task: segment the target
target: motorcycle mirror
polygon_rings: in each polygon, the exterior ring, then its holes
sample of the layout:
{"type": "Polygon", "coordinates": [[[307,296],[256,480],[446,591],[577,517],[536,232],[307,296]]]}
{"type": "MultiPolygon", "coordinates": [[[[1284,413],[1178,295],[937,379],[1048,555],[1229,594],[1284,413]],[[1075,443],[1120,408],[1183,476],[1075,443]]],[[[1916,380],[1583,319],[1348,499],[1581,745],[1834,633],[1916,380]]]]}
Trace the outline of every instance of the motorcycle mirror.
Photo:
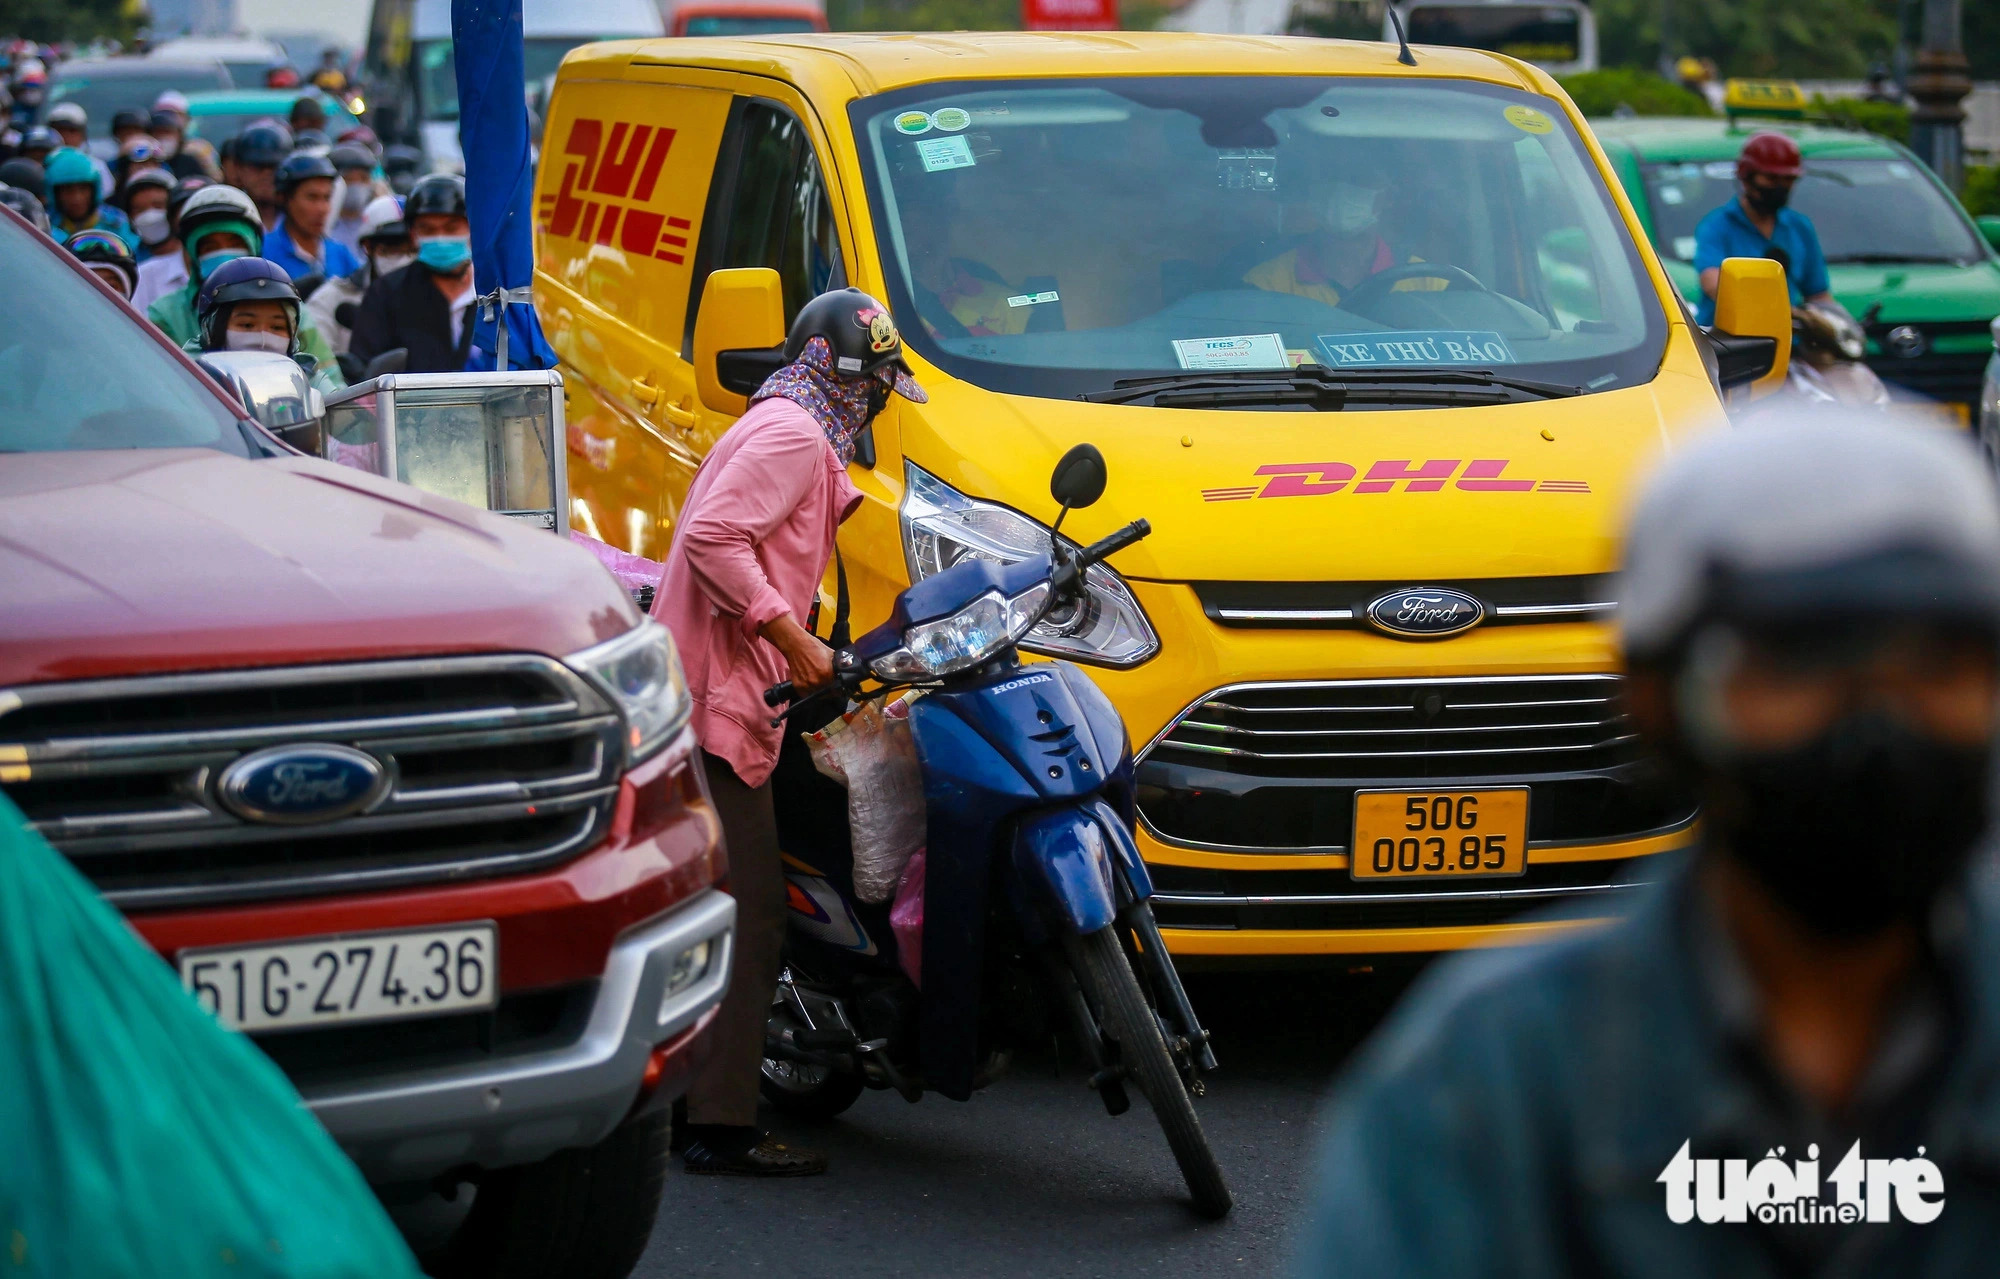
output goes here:
{"type": "Polygon", "coordinates": [[[1050,488],[1051,494],[1065,511],[1087,507],[1100,500],[1107,483],[1107,469],[1105,459],[1097,447],[1089,443],[1081,443],[1066,452],[1054,468],[1050,488]]]}
{"type": "Polygon", "coordinates": [[[389,373],[399,373],[406,370],[408,361],[408,348],[392,348],[379,354],[368,363],[363,371],[362,380],[368,380],[389,373]]]}

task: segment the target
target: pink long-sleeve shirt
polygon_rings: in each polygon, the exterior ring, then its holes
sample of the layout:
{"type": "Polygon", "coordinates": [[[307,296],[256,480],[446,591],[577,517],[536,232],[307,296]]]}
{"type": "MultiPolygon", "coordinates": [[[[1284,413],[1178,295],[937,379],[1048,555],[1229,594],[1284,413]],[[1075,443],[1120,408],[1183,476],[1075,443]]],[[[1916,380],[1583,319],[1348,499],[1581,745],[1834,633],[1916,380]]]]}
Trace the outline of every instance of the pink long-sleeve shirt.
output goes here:
{"type": "Polygon", "coordinates": [[[764,690],[789,676],[781,651],[758,634],[761,627],[788,611],[803,624],[833,552],[837,527],[859,505],[860,497],[814,416],[788,398],[760,400],[721,437],[695,476],[671,545],[652,612],[675,636],[693,700],[693,726],[701,748],[725,760],[748,786],[761,785],[773,772],[782,738],[762,697],[764,690]]]}

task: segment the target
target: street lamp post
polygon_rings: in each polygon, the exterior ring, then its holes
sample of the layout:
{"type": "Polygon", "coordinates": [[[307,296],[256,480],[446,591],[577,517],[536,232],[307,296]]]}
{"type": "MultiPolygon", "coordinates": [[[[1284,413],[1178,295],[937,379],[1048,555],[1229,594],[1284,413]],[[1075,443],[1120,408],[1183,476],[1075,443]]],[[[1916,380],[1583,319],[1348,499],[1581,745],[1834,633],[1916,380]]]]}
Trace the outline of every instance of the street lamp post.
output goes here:
{"type": "Polygon", "coordinates": [[[1967,62],[1962,49],[1960,0],[1924,0],[1922,38],[1907,89],[1916,102],[1912,115],[1912,148],[1948,186],[1957,191],[1963,179],[1963,143],[1962,126],[1966,114],[1961,103],[1971,90],[1967,62]]]}

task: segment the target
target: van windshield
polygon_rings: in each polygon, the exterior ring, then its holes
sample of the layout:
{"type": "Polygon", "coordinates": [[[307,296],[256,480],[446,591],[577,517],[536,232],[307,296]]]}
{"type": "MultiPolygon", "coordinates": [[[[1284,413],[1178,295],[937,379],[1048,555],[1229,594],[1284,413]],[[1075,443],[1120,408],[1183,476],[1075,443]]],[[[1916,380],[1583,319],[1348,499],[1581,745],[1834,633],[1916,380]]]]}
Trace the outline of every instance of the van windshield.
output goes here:
{"type": "Polygon", "coordinates": [[[145,327],[59,258],[60,249],[10,215],[0,215],[0,297],[33,298],[35,305],[0,307],[0,454],[92,449],[209,447],[248,457],[247,439],[225,404],[161,346],[145,327]]]}
{"type": "Polygon", "coordinates": [[[1440,81],[1216,76],[925,85],[853,104],[892,306],[911,345],[950,374],[998,391],[1065,398],[1109,389],[1116,379],[1181,369],[1467,367],[1599,390],[1650,380],[1664,351],[1666,317],[1600,176],[1566,118],[1547,99],[1490,86],[1440,81]]]}

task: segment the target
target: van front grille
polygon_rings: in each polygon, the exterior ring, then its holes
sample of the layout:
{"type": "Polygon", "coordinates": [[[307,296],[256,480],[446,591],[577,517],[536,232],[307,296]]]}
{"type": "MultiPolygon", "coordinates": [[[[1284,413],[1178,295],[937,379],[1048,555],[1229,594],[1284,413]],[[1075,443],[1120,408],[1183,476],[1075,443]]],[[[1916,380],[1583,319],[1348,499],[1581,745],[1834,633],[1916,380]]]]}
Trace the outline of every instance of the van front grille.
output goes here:
{"type": "Polygon", "coordinates": [[[115,903],[130,910],[324,894],[513,873],[555,864],[588,849],[607,824],[621,766],[620,721],[604,698],[561,663],[537,655],[502,655],[237,671],[37,685],[1,691],[0,788],[115,903]],[[373,757],[391,780],[383,797],[358,815],[307,825],[273,825],[250,820],[221,802],[218,780],[236,758],[266,748],[310,744],[348,747],[373,757]]]}
{"type": "Polygon", "coordinates": [[[1354,791],[1362,788],[1530,785],[1530,842],[1561,843],[1627,838],[1686,824],[1693,808],[1638,751],[1629,723],[1618,706],[1618,677],[1606,674],[1291,682],[1232,686],[1209,695],[1185,712],[1143,752],[1138,769],[1139,809],[1155,833],[1170,841],[1205,848],[1268,851],[1345,851],[1350,841],[1354,791]]]}

